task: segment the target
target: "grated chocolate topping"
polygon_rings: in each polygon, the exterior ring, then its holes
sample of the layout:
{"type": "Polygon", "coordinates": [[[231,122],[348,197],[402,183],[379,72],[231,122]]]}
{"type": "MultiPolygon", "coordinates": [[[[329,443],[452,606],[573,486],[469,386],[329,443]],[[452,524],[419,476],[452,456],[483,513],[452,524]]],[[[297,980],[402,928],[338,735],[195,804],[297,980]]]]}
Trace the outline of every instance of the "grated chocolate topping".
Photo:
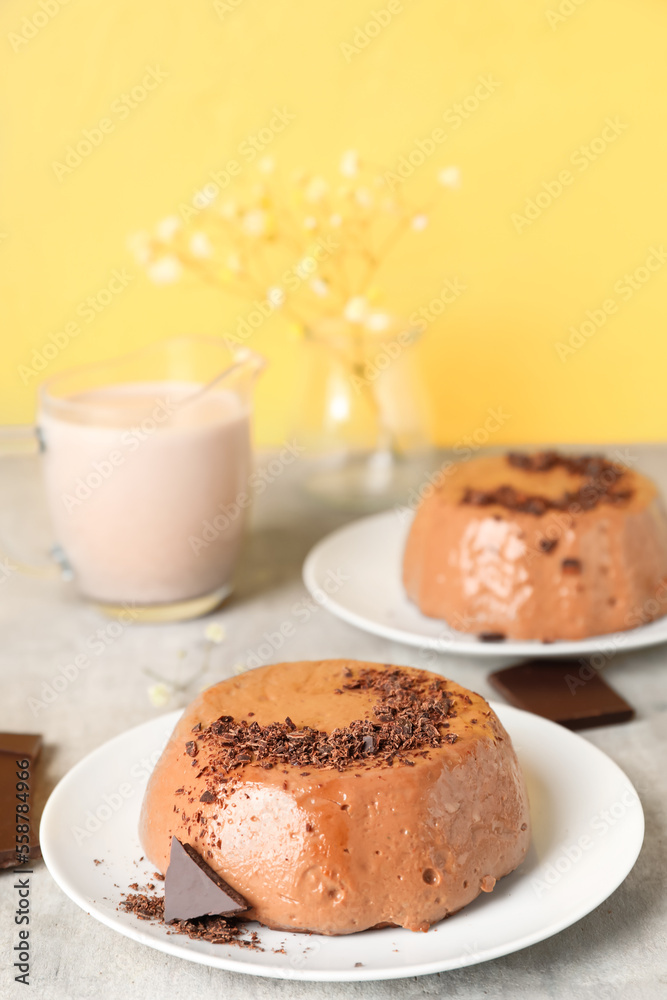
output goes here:
{"type": "Polygon", "coordinates": [[[268,769],[276,765],[344,770],[350,767],[393,765],[394,761],[407,766],[414,764],[405,753],[455,743],[458,736],[447,732],[449,721],[457,715],[452,695],[444,680],[416,677],[397,669],[387,671],[364,669],[356,676],[351,674],[342,687],[347,690],[371,692],[378,697],[372,708],[373,718],[358,719],[329,733],[306,726],[299,728],[290,718],[263,726],[254,721],[236,720],[230,716],[222,716],[199,733],[200,752],[204,749],[211,775],[210,788],[219,787],[215,776],[252,763],[268,769]]]}
{"type": "Polygon", "coordinates": [[[565,491],[558,499],[537,494],[525,493],[510,485],[504,484],[492,490],[481,490],[467,487],[460,503],[478,506],[499,505],[508,509],[541,516],[548,510],[566,510],[575,504],[582,510],[590,510],[602,503],[619,504],[627,502],[633,494],[632,489],[616,489],[627,470],[622,465],[609,461],[600,455],[566,456],[553,451],[547,451],[532,454],[511,452],[506,455],[508,465],[531,472],[546,472],[558,466],[565,468],[569,473],[584,477],[584,483],[576,491],[565,491]]]}

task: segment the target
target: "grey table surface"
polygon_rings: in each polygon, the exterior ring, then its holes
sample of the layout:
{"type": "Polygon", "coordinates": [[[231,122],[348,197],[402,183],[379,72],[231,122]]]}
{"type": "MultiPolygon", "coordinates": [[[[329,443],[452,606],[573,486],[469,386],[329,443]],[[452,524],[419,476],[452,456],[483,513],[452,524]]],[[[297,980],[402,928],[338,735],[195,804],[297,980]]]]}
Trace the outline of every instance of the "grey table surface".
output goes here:
{"type": "MultiPolygon", "coordinates": [[[[100,997],[117,998],[195,996],[199,998],[389,998],[446,997],[467,998],[622,998],[647,1000],[667,996],[667,895],[665,883],[665,832],[667,825],[667,646],[619,653],[606,666],[606,677],[636,708],[636,719],[626,725],[588,730],[583,734],[623,768],[637,788],[646,814],[646,837],[640,857],[624,883],[597,910],[554,937],[500,959],[436,975],[391,981],[331,984],[270,980],[215,970],[160,953],[125,938],[83,913],[57,886],[42,862],[36,863],[32,889],[31,956],[31,996],[54,999],[100,997]]],[[[231,675],[258,644],[264,631],[274,631],[306,593],[300,574],[305,555],[318,539],[353,516],[312,501],[301,487],[308,464],[303,460],[277,478],[257,501],[233,597],[209,618],[178,624],[138,625],[125,629],[54,702],[35,714],[29,699],[42,697],[45,685],[84,648],[85,640],[107,621],[78,597],[73,586],[3,570],[0,586],[1,730],[42,732],[46,746],[40,767],[42,798],[81,757],[126,729],[186,704],[203,687],[231,675]],[[212,645],[203,634],[210,621],[224,626],[225,640],[212,645]],[[158,708],[149,696],[157,675],[169,702],[158,708]]],[[[419,665],[418,650],[373,637],[318,609],[274,655],[274,661],[343,657],[419,665]]],[[[49,530],[35,462],[12,458],[0,467],[0,549],[45,545],[49,530]]],[[[0,873],[0,997],[23,996],[24,987],[13,981],[14,912],[16,903],[10,871],[0,873]]],[[[489,662],[438,654],[434,668],[490,698],[489,662]]],[[[667,491],[667,446],[633,446],[625,453],[667,491]]]]}

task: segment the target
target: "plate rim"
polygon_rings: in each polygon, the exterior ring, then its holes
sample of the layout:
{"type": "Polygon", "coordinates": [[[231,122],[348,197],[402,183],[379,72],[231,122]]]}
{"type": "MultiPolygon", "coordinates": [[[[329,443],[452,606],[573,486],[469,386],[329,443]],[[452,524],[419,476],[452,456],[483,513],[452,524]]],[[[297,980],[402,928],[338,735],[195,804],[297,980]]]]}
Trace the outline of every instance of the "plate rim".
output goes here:
{"type": "Polygon", "coordinates": [[[445,655],[499,659],[507,657],[553,659],[572,656],[628,652],[667,643],[667,636],[655,637],[648,630],[658,622],[667,620],[667,616],[631,629],[592,636],[579,640],[558,640],[546,644],[534,639],[528,640],[513,639],[497,643],[473,642],[467,633],[462,633],[450,628],[445,620],[422,616],[428,622],[441,622],[457,637],[452,641],[424,635],[374,621],[340,603],[323,589],[316,575],[316,563],[323,550],[340,536],[358,529],[366,523],[390,520],[395,510],[387,510],[360,517],[341,525],[318,540],[310,549],[304,560],[302,568],[302,580],[310,595],[334,616],[369,634],[416,648],[431,650],[445,655]],[[632,636],[631,642],[619,641],[619,637],[632,636]]]}
{"type": "Polygon", "coordinates": [[[512,947],[508,951],[507,942],[483,949],[483,955],[476,953],[444,962],[438,961],[382,970],[365,969],[343,970],[307,970],[275,965],[260,966],[189,949],[185,941],[181,944],[148,934],[139,927],[119,921],[101,909],[91,912],[89,905],[94,901],[81,894],[62,871],[57,852],[57,836],[51,837],[49,827],[57,828],[56,813],[59,795],[74,782],[79,774],[90,766],[96,756],[108,753],[109,749],[130,740],[136,734],[153,728],[167,739],[184,710],[180,709],[155,717],[121,732],[93,749],[63,775],[52,791],[45,805],[40,822],[40,838],[45,866],[61,891],[87,914],[117,933],[166,954],[199,964],[241,974],[259,976],[264,978],[318,982],[356,982],[381,981],[433,974],[472,966],[517,952],[554,936],[595,910],[618,888],[631,872],[642,849],[645,833],[645,818],[640,796],[628,776],[618,764],[601,749],[581,736],[552,721],[495,700],[488,701],[503,723],[503,714],[522,717],[533,726],[545,726],[547,731],[557,731],[559,738],[584,744],[592,756],[608,768],[635,793],[635,842],[620,868],[601,890],[575,910],[549,926],[540,928],[512,942],[512,947]]]}

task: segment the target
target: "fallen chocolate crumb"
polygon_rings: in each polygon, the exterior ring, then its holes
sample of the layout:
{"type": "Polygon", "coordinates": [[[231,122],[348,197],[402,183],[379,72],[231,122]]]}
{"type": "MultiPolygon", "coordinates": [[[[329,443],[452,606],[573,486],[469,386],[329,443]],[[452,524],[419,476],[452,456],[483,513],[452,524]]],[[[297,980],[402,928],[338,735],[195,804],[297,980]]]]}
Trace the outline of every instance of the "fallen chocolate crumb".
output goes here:
{"type": "Polygon", "coordinates": [[[580,573],[582,570],[582,564],[580,560],[575,558],[567,558],[562,560],[561,567],[564,573],[580,573]]]}
{"type": "Polygon", "coordinates": [[[500,632],[483,632],[478,634],[478,638],[483,642],[503,642],[506,638],[505,634],[500,632]]]}
{"type": "Polygon", "coordinates": [[[119,903],[119,909],[135,915],[138,919],[153,921],[168,927],[167,933],[183,934],[193,939],[203,940],[216,944],[231,944],[257,951],[263,951],[259,944],[259,935],[255,930],[248,933],[242,921],[216,916],[207,916],[189,920],[175,921],[168,925],[164,924],[164,897],[153,894],[134,893],[129,895],[119,903]]]}
{"type": "Polygon", "coordinates": [[[104,859],[93,859],[96,866],[98,866],[102,863],[104,859]]]}

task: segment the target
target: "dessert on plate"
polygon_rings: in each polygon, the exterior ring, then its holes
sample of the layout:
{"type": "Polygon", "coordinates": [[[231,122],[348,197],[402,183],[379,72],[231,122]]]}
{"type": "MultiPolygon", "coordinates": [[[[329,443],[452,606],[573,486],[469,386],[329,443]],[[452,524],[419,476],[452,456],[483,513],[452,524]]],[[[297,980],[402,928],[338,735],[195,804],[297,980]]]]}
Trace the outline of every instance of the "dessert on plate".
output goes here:
{"type": "Polygon", "coordinates": [[[403,581],[409,599],[427,616],[445,620],[452,628],[488,639],[572,640],[630,629],[667,613],[667,516],[655,484],[642,474],[599,456],[566,456],[552,451],[532,454],[514,453],[479,458],[455,465],[419,507],[412,524],[404,554],[403,581]]]}
{"type": "Polygon", "coordinates": [[[205,691],[184,712],[151,776],[142,807],[139,833],[145,854],[160,871],[167,871],[172,844],[189,845],[249,907],[244,916],[274,928],[340,935],[391,924],[419,931],[462,908],[522,863],[530,842],[530,821],[524,780],[510,738],[486,700],[451,681],[421,669],[343,660],[268,665],[224,681],[205,691]]]}

